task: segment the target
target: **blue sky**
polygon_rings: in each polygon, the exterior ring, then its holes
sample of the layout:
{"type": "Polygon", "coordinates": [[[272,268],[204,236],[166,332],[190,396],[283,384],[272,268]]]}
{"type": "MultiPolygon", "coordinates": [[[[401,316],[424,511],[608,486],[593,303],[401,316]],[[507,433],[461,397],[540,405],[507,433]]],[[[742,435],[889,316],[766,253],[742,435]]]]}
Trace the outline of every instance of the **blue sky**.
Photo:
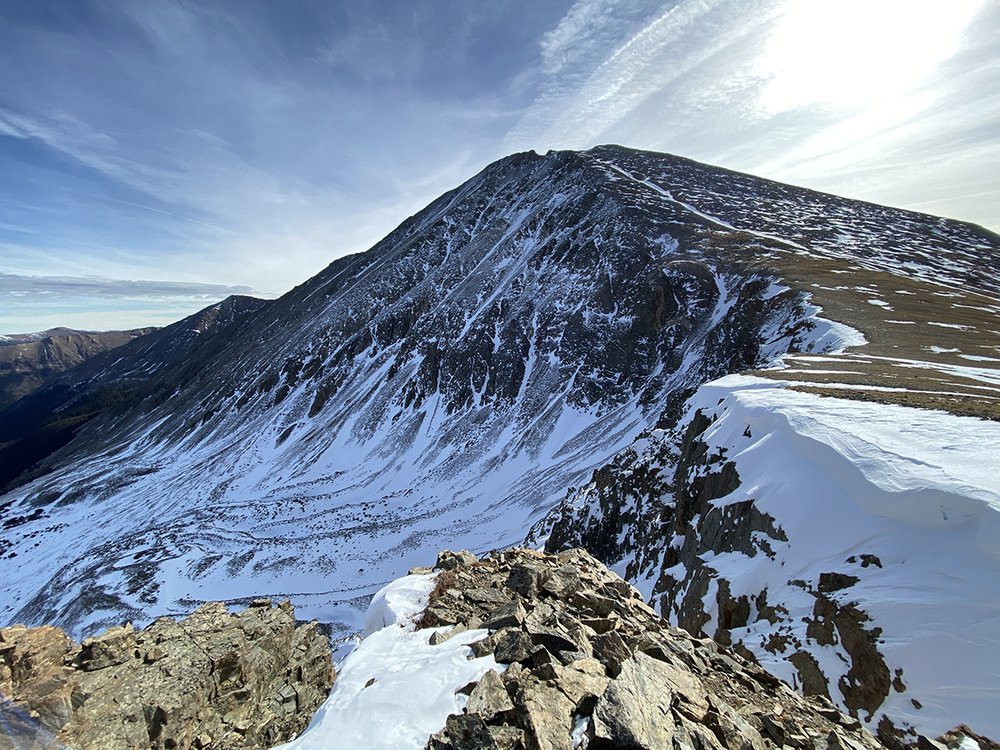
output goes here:
{"type": "Polygon", "coordinates": [[[274,296],[309,278],[337,256],[366,249],[405,218],[488,163],[516,150],[583,147],[609,142],[664,151],[831,192],[961,218],[1000,230],[1000,29],[1000,4],[994,0],[949,0],[948,4],[902,0],[531,0],[384,2],[112,0],[0,0],[0,282],[0,334],[64,326],[101,329],[168,323],[233,292],[274,296]]]}

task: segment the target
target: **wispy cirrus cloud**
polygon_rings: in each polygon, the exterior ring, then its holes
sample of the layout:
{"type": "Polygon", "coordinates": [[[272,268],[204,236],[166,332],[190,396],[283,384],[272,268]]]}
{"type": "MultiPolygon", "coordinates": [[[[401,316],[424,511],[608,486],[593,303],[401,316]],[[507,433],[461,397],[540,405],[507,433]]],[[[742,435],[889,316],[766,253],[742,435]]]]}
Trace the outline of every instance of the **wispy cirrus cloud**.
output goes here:
{"type": "Polygon", "coordinates": [[[671,3],[645,3],[632,0],[579,0],[540,42],[542,90],[507,137],[511,148],[534,142],[546,147],[582,148],[602,141],[671,152],[831,192],[968,219],[1000,228],[1000,189],[988,187],[1000,152],[1000,46],[991,30],[1000,22],[1000,6],[980,0],[961,0],[950,4],[815,0],[681,0],[671,3]]]}
{"type": "MultiPolygon", "coordinates": [[[[993,168],[1000,155],[1000,44],[990,30],[1000,26],[1000,6],[983,0],[958,0],[945,4],[850,0],[586,0],[406,3],[386,2],[307,2],[290,5],[237,0],[197,5],[173,0],[144,3],[38,0],[0,8],[0,271],[20,277],[84,276],[254,288],[271,297],[303,281],[340,255],[368,248],[401,220],[497,158],[516,150],[589,147],[605,141],[671,152],[820,189],[1000,225],[1000,202],[993,168]]],[[[118,327],[145,322],[139,303],[122,310],[118,327]]],[[[192,312],[202,300],[176,298],[179,313],[192,312]]],[[[29,304],[24,300],[18,330],[31,330],[29,304]]],[[[93,289],[95,303],[107,312],[108,299],[93,289]]],[[[149,296],[151,315],[163,315],[160,302],[149,296]]]]}
{"type": "Polygon", "coordinates": [[[36,276],[0,273],[0,299],[55,295],[70,296],[76,295],[109,299],[124,298],[147,299],[193,298],[213,300],[231,295],[253,295],[255,290],[249,286],[188,282],[125,279],[114,279],[96,276],[36,276]]]}

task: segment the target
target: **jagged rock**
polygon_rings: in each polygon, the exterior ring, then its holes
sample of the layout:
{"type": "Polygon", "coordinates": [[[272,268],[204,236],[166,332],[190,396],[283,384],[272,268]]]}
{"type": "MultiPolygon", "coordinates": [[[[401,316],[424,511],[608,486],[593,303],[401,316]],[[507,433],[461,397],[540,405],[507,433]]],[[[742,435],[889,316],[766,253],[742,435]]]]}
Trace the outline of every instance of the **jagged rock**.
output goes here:
{"type": "Polygon", "coordinates": [[[605,675],[605,671],[601,663],[591,659],[579,659],[565,667],[557,664],[549,664],[536,671],[539,676],[554,683],[562,693],[574,703],[574,713],[586,715],[590,713],[596,700],[603,694],[610,681],[605,675]]]}
{"type": "Polygon", "coordinates": [[[814,656],[804,651],[800,650],[790,656],[789,660],[796,668],[803,694],[807,696],[819,695],[829,699],[830,697],[828,680],[820,668],[814,656]]]}
{"type": "Polygon", "coordinates": [[[844,699],[844,703],[854,715],[862,711],[866,712],[868,721],[888,695],[892,685],[891,674],[883,656],[878,649],[878,642],[882,632],[879,627],[866,627],[871,618],[852,603],[842,604],[821,591],[813,592],[815,601],[812,620],[809,624],[808,633],[815,633],[816,641],[822,643],[839,643],[851,660],[849,671],[838,681],[838,687],[844,699]]]}
{"type": "Polygon", "coordinates": [[[493,653],[497,663],[508,664],[525,660],[532,651],[534,645],[529,635],[518,629],[509,628],[500,632],[496,640],[496,644],[493,653]]]}
{"type": "Polygon", "coordinates": [[[537,596],[545,582],[551,575],[553,571],[535,559],[528,559],[517,563],[512,566],[505,583],[506,587],[526,598],[533,598],[537,596]]]}
{"type": "Polygon", "coordinates": [[[763,750],[766,746],[763,738],[758,730],[730,707],[723,703],[718,703],[710,698],[711,707],[706,714],[706,725],[710,727],[723,745],[732,750],[763,750]]]}
{"type": "Polygon", "coordinates": [[[542,584],[542,588],[547,592],[560,599],[565,599],[571,596],[581,588],[581,580],[576,568],[570,565],[562,565],[551,573],[547,580],[542,584]]]}
{"type": "Polygon", "coordinates": [[[440,732],[432,736],[427,746],[433,750],[498,750],[498,746],[486,724],[480,716],[473,713],[448,716],[445,728],[440,732]]]}
{"type": "Polygon", "coordinates": [[[287,602],[276,607],[256,601],[251,608],[232,616],[222,604],[206,604],[180,623],[163,617],[140,632],[127,625],[77,644],[58,629],[16,626],[0,629],[0,692],[11,700],[0,712],[5,721],[9,710],[25,712],[39,723],[32,731],[51,732],[59,743],[86,748],[214,748],[220,750],[269,747],[302,731],[328,692],[334,678],[329,644],[313,622],[296,627],[293,610],[287,602]]]}
{"type": "Polygon", "coordinates": [[[529,635],[533,645],[545,647],[549,652],[558,655],[564,652],[576,653],[580,650],[577,642],[568,634],[556,628],[541,626],[530,629],[529,635]]]}
{"type": "Polygon", "coordinates": [[[708,638],[696,638],[663,622],[632,588],[581,549],[548,556],[526,550],[509,550],[466,569],[467,576],[436,587],[427,609],[437,608],[439,601],[462,600],[468,618],[503,621],[506,625],[471,646],[475,655],[493,654],[499,663],[509,665],[503,673],[489,672],[466,692],[470,695],[461,721],[450,720],[445,730],[430,740],[427,747],[525,748],[529,750],[573,748],[574,736],[591,748],[663,748],[673,750],[765,750],[783,745],[804,750],[877,750],[883,746],[857,722],[817,696],[807,700],[758,666],[708,638]],[[513,575],[517,592],[515,600],[497,609],[490,598],[469,592],[505,588],[513,575]],[[579,589],[559,597],[545,584],[559,579],[579,581],[579,589]],[[565,567],[575,568],[575,578],[565,567]]]}
{"type": "Polygon", "coordinates": [[[516,627],[521,625],[524,621],[527,615],[526,611],[519,601],[515,601],[500,606],[493,610],[488,617],[482,622],[482,627],[493,630],[509,627],[516,627]]]}
{"type": "Polygon", "coordinates": [[[449,629],[436,631],[429,637],[429,645],[438,645],[445,642],[459,633],[465,632],[469,628],[462,624],[459,624],[449,629]]]}
{"type": "Polygon", "coordinates": [[[132,657],[136,643],[134,627],[130,623],[123,627],[114,627],[97,637],[85,639],[75,660],[76,664],[84,671],[93,671],[121,664],[132,657]]]}
{"type": "Polygon", "coordinates": [[[572,750],[571,734],[574,705],[561,691],[535,679],[527,674],[519,681],[514,683],[514,700],[519,722],[530,738],[529,746],[541,750],[572,750]]]}
{"type": "Polygon", "coordinates": [[[858,577],[837,572],[825,572],[820,574],[818,582],[818,590],[823,593],[829,593],[851,587],[860,581],[858,577]]]}
{"type": "Polygon", "coordinates": [[[674,734],[671,706],[675,696],[671,683],[663,674],[663,663],[640,653],[622,663],[620,674],[608,686],[595,706],[592,721],[594,739],[609,746],[621,746],[645,750],[654,750],[671,747],[674,734]]]}
{"type": "Polygon", "coordinates": [[[584,613],[588,613],[598,617],[604,617],[609,615],[614,612],[615,602],[612,598],[599,595],[591,591],[587,591],[577,593],[571,597],[571,603],[580,611],[584,613]]]}
{"type": "Polygon", "coordinates": [[[613,631],[596,637],[592,640],[594,655],[606,665],[609,675],[617,677],[621,669],[622,663],[631,655],[631,651],[618,632],[613,631]]]}
{"type": "Polygon", "coordinates": [[[1000,744],[971,730],[968,726],[962,724],[945,733],[936,739],[937,741],[952,750],[962,747],[967,747],[967,740],[971,740],[978,744],[982,750],[1000,750],[1000,744]]]}
{"type": "Polygon", "coordinates": [[[433,570],[452,570],[458,567],[463,566],[470,565],[477,562],[477,557],[472,553],[466,550],[455,552],[446,550],[439,553],[433,570]]]}
{"type": "Polygon", "coordinates": [[[497,672],[490,669],[479,681],[471,692],[466,709],[469,714],[477,714],[486,721],[490,721],[499,715],[508,713],[514,710],[514,706],[497,672]]]}
{"type": "Polygon", "coordinates": [[[489,730],[494,742],[499,750],[525,750],[525,733],[521,728],[505,725],[499,726],[490,726],[489,730]]]}
{"type": "Polygon", "coordinates": [[[511,596],[500,589],[488,588],[476,588],[463,592],[463,597],[474,603],[498,606],[511,602],[511,596]]]}

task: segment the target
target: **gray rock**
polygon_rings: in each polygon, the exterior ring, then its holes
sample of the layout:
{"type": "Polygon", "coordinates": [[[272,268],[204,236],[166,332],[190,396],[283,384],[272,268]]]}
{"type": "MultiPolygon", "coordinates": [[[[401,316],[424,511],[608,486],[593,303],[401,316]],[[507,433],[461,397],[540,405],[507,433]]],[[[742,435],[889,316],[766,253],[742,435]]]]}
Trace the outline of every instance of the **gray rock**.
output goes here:
{"type": "Polygon", "coordinates": [[[459,624],[463,618],[462,613],[452,607],[436,604],[427,608],[423,616],[425,625],[429,627],[440,627],[459,624]]]}
{"type": "Polygon", "coordinates": [[[512,726],[503,725],[487,727],[498,749],[499,750],[525,750],[526,744],[526,737],[525,733],[522,729],[512,726]]]}
{"type": "Polygon", "coordinates": [[[671,682],[664,673],[664,664],[641,653],[621,664],[621,672],[608,686],[596,704],[592,719],[593,737],[614,746],[650,750],[659,750],[672,747],[675,729],[675,719],[670,709],[675,696],[671,682]]]}
{"type": "Polygon", "coordinates": [[[497,672],[489,669],[483,676],[473,689],[469,697],[466,711],[471,714],[477,714],[487,721],[491,721],[499,715],[503,715],[512,712],[514,708],[506,689],[497,672]]]}
{"type": "Polygon", "coordinates": [[[471,714],[452,714],[447,719],[445,728],[430,738],[427,747],[433,750],[499,750],[498,746],[484,721],[479,715],[471,714]]]}
{"type": "Polygon", "coordinates": [[[604,663],[608,671],[609,676],[617,677],[621,668],[621,664],[631,656],[631,651],[617,631],[613,631],[597,636],[591,640],[594,656],[604,663]]]}
{"type": "Polygon", "coordinates": [[[572,750],[571,734],[574,704],[559,690],[539,682],[529,675],[522,673],[523,677],[515,686],[515,702],[519,722],[532,738],[527,745],[538,750],[572,750]]]}
{"type": "Polygon", "coordinates": [[[916,742],[916,746],[917,750],[948,750],[948,746],[939,741],[927,737],[923,735],[918,735],[916,742]]]}
{"type": "Polygon", "coordinates": [[[717,736],[700,724],[681,719],[675,728],[673,741],[676,750],[724,750],[717,736]]]}
{"type": "Polygon", "coordinates": [[[557,628],[547,627],[542,626],[532,629],[529,634],[532,643],[537,646],[543,646],[550,652],[557,655],[561,652],[578,652],[580,649],[578,644],[571,635],[557,628]]]}
{"type": "Polygon", "coordinates": [[[511,569],[505,584],[510,589],[526,598],[532,598],[537,597],[545,582],[551,574],[550,570],[543,564],[532,561],[526,561],[514,565],[511,569]]]}
{"type": "Polygon", "coordinates": [[[480,658],[494,653],[499,636],[506,631],[498,631],[470,644],[473,653],[476,658],[480,658]]]}
{"type": "Polygon", "coordinates": [[[570,601],[581,613],[588,613],[593,616],[602,617],[610,615],[615,610],[615,601],[611,598],[600,595],[592,591],[583,591],[571,596],[570,601]]]}
{"type": "Polygon", "coordinates": [[[494,630],[509,627],[519,627],[525,620],[527,613],[520,601],[516,600],[515,601],[501,605],[493,610],[482,624],[483,628],[494,630]]]}
{"type": "Polygon", "coordinates": [[[479,587],[470,589],[463,592],[463,596],[468,600],[477,604],[488,605],[495,607],[504,604],[509,603],[511,599],[510,593],[500,589],[479,587]]]}
{"type": "Polygon", "coordinates": [[[621,620],[615,615],[608,617],[586,618],[581,619],[581,624],[585,625],[593,631],[595,635],[606,633],[617,628],[621,620]]]}
{"type": "Polygon", "coordinates": [[[582,585],[579,574],[573,565],[562,565],[556,568],[542,585],[543,590],[559,599],[566,599],[579,591],[582,585]]]}
{"type": "Polygon", "coordinates": [[[469,630],[464,624],[458,624],[447,630],[438,630],[431,634],[429,641],[429,645],[439,645],[447,641],[456,635],[469,630]]]}
{"type": "Polygon", "coordinates": [[[786,731],[784,725],[779,721],[767,714],[761,714],[760,719],[764,733],[768,736],[779,746],[785,745],[786,731]]]}
{"type": "Polygon", "coordinates": [[[130,623],[123,627],[114,627],[97,637],[85,639],[82,644],[81,649],[75,660],[78,667],[85,671],[93,671],[121,664],[134,657],[136,642],[134,629],[130,623]]]}
{"type": "Polygon", "coordinates": [[[712,705],[705,718],[705,722],[728,750],[765,750],[766,746],[762,735],[747,720],[725,703],[712,700],[712,705]]]}
{"type": "Polygon", "coordinates": [[[526,660],[531,653],[534,645],[530,637],[525,633],[514,628],[509,628],[499,632],[493,654],[497,662],[504,664],[509,664],[526,660]]]}
{"type": "Polygon", "coordinates": [[[458,567],[463,566],[470,565],[478,561],[478,558],[472,553],[466,550],[456,552],[445,550],[438,554],[434,570],[452,570],[458,567]]]}
{"type": "Polygon", "coordinates": [[[597,668],[591,667],[588,660],[579,660],[573,663],[582,667],[576,668],[555,664],[545,665],[544,670],[535,673],[553,683],[573,704],[575,713],[581,715],[589,714],[598,698],[602,695],[611,681],[605,676],[603,667],[597,662],[597,668]]]}

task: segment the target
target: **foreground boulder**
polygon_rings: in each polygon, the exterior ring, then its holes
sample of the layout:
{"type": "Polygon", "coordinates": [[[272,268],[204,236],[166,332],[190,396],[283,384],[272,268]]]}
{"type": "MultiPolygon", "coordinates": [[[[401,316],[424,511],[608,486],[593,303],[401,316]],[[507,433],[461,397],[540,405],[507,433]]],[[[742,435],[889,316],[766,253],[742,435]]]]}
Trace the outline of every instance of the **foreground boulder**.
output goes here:
{"type": "Polygon", "coordinates": [[[274,607],[269,600],[261,600],[234,616],[218,603],[206,604],[180,623],[163,617],[141,632],[126,624],[78,644],[57,628],[12,626],[0,630],[0,715],[7,737],[0,737],[0,747],[9,739],[14,747],[49,747],[52,740],[77,748],[217,748],[221,750],[269,747],[302,731],[328,693],[334,678],[329,643],[313,623],[296,626],[292,606],[286,602],[274,607]]]}
{"type": "MultiPolygon", "coordinates": [[[[649,750],[751,750],[786,747],[808,750],[874,750],[885,747],[854,717],[845,715],[823,696],[804,698],[778,679],[713,640],[696,638],[661,619],[632,587],[583,550],[571,550],[554,556],[516,548],[479,561],[442,555],[436,587],[418,625],[426,627],[454,626],[453,630],[434,633],[432,643],[467,628],[488,628],[491,634],[471,646],[477,657],[491,653],[506,669],[501,673],[490,671],[477,683],[462,689],[469,696],[463,714],[450,716],[445,727],[427,741],[428,750],[569,750],[573,748],[649,750]]],[[[926,748],[971,748],[970,739],[985,750],[996,746],[962,727],[935,741],[920,737],[918,746],[926,748]]]]}

